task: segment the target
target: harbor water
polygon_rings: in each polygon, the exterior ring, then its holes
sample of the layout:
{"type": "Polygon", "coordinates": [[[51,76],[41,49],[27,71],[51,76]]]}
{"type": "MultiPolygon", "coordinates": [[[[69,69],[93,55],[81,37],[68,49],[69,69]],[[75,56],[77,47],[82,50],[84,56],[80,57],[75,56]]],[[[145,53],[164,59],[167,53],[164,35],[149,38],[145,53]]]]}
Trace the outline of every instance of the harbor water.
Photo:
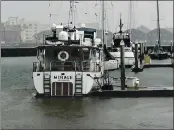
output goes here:
{"type": "MultiPolygon", "coordinates": [[[[33,97],[34,90],[32,78],[32,62],[35,61],[35,57],[16,57],[14,58],[11,57],[7,58],[1,58],[1,127],[4,129],[73,129],[173,129],[173,98],[98,98],[100,97],[90,98],[90,97],[81,99],[67,98],[41,99],[37,99],[33,97]]],[[[143,72],[135,74],[128,69],[126,71],[126,76],[135,76],[139,78],[141,86],[164,87],[162,86],[173,87],[173,68],[146,68],[143,72]]],[[[120,76],[120,71],[119,70],[111,72],[111,76],[120,76]]],[[[159,61],[162,62],[169,62],[167,61],[159,61]]]]}

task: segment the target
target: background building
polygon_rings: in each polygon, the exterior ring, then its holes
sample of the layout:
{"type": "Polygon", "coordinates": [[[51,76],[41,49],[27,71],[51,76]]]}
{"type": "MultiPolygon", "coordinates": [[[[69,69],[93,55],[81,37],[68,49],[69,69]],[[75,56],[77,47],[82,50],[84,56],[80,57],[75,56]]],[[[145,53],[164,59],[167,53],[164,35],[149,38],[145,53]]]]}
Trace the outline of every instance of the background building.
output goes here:
{"type": "MultiPolygon", "coordinates": [[[[160,34],[161,40],[161,44],[168,45],[172,44],[171,43],[172,40],[173,42],[173,33],[167,29],[165,28],[161,28],[160,30],[161,36],[160,34]]],[[[156,34],[158,34],[158,30],[157,29],[153,29],[155,30],[151,30],[148,34],[147,32],[147,40],[146,38],[147,43],[149,43],[151,45],[155,44],[157,39],[158,39],[158,35],[156,34]]]]}
{"type": "Polygon", "coordinates": [[[5,43],[21,43],[21,29],[20,25],[9,25],[5,23],[0,23],[0,40],[2,44],[5,40],[5,43]]]}
{"type": "MultiPolygon", "coordinates": [[[[24,19],[20,19],[17,17],[9,17],[7,21],[4,23],[0,23],[0,41],[2,44],[5,40],[6,44],[11,43],[42,43],[43,41],[43,35],[47,35],[51,34],[51,29],[49,24],[42,24],[35,22],[24,21],[26,20],[24,19]]],[[[142,25],[141,26],[135,29],[134,28],[130,31],[132,31],[132,37],[131,37],[133,42],[137,40],[147,41],[147,45],[153,45],[155,44],[158,37],[157,36],[157,29],[155,29],[151,30],[146,27],[142,25]]],[[[173,28],[161,28],[161,44],[164,44],[169,45],[173,39],[173,28]]],[[[89,28],[93,28],[97,29],[97,32],[98,38],[102,38],[102,32],[100,28],[99,30],[99,23],[85,23],[86,27],[89,28]]],[[[113,35],[113,34],[111,31],[108,31],[107,40],[108,38],[108,45],[109,47],[112,41],[113,35]]],[[[81,23],[77,23],[77,27],[81,27],[81,23]]],[[[131,30],[124,30],[128,32],[131,30]]],[[[68,23],[63,23],[63,25],[66,24],[68,23]]],[[[61,23],[57,24],[60,25],[61,23]]]]}

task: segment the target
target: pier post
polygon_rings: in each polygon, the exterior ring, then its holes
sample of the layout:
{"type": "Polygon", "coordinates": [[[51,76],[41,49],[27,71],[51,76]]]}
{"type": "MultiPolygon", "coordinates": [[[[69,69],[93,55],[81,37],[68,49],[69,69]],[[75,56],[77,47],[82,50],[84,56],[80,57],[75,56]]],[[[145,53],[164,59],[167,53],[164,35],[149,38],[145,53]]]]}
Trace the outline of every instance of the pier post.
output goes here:
{"type": "Polygon", "coordinates": [[[124,52],[124,42],[123,39],[120,43],[120,47],[121,59],[120,58],[121,64],[121,90],[125,90],[125,66],[124,59],[125,61],[124,52]]]}
{"type": "Polygon", "coordinates": [[[147,44],[145,43],[147,43],[145,39],[144,46],[144,50],[145,54],[149,53],[147,51],[147,44]]]}
{"type": "Polygon", "coordinates": [[[135,69],[139,68],[138,67],[138,42],[136,40],[135,45],[135,69]]]}
{"type": "Polygon", "coordinates": [[[132,71],[137,73],[138,72],[142,72],[144,67],[143,66],[142,62],[143,58],[142,50],[145,48],[141,45],[143,45],[140,41],[140,56],[139,54],[140,58],[140,65],[139,67],[138,58],[138,43],[136,40],[135,45],[135,51],[134,55],[135,59],[135,64],[133,68],[132,67],[132,71]]]}
{"type": "Polygon", "coordinates": [[[170,50],[172,55],[173,50],[174,52],[173,45],[174,47],[173,42],[173,41],[171,41],[171,49],[170,50]]]}
{"type": "Polygon", "coordinates": [[[144,46],[143,42],[140,42],[140,64],[142,65],[144,54],[144,46]]]}

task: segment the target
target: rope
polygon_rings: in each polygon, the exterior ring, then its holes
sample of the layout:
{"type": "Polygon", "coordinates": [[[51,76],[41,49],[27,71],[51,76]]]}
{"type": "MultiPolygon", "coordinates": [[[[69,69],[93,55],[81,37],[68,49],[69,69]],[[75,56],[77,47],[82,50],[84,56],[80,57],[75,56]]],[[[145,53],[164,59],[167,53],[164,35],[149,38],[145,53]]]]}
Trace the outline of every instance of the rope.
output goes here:
{"type": "Polygon", "coordinates": [[[68,17],[68,27],[69,29],[70,19],[72,6],[70,1],[70,5],[68,17]]]}
{"type": "MultiPolygon", "coordinates": [[[[51,27],[52,21],[51,19],[53,14],[52,15],[51,11],[49,11],[49,14],[50,25],[51,27]]],[[[62,6],[63,0],[62,0],[58,9],[60,10],[57,11],[58,15],[60,11],[62,6]]],[[[50,10],[51,6],[51,1],[49,0],[49,10],[50,10]]]]}
{"type": "Polygon", "coordinates": [[[50,11],[51,1],[49,0],[49,6],[48,4],[49,8],[48,6],[49,10],[49,18],[50,28],[51,26],[51,12],[50,11]]]}
{"type": "Polygon", "coordinates": [[[59,7],[58,13],[59,15],[59,12],[62,6],[63,0],[62,0],[59,7]]]}

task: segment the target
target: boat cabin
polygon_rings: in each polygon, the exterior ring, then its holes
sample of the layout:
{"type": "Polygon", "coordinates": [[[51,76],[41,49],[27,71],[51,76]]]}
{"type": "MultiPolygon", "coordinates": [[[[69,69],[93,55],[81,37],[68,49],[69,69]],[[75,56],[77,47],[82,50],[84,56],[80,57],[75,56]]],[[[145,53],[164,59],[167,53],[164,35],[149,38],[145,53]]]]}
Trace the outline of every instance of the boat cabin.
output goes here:
{"type": "Polygon", "coordinates": [[[121,40],[123,40],[125,44],[125,47],[131,47],[130,38],[129,33],[114,33],[113,36],[113,48],[117,48],[121,46],[120,45],[121,40]]]}
{"type": "Polygon", "coordinates": [[[81,32],[82,30],[84,32],[83,41],[84,43],[85,41],[85,39],[90,39],[93,44],[94,42],[94,41],[96,38],[96,29],[90,28],[86,28],[80,27],[82,28],[77,28],[77,30],[81,32]]]}
{"type": "MultiPolygon", "coordinates": [[[[98,48],[92,47],[81,46],[73,45],[47,45],[43,46],[38,46],[37,49],[37,57],[40,63],[40,67],[39,71],[89,71],[91,64],[93,64],[93,67],[97,66],[96,65],[96,61],[100,59],[101,58],[100,54],[100,50],[98,48]],[[95,55],[98,53],[100,55],[95,55]],[[93,63],[90,61],[94,61],[93,63]]],[[[95,69],[92,71],[99,71],[94,68],[95,69]]]]}

